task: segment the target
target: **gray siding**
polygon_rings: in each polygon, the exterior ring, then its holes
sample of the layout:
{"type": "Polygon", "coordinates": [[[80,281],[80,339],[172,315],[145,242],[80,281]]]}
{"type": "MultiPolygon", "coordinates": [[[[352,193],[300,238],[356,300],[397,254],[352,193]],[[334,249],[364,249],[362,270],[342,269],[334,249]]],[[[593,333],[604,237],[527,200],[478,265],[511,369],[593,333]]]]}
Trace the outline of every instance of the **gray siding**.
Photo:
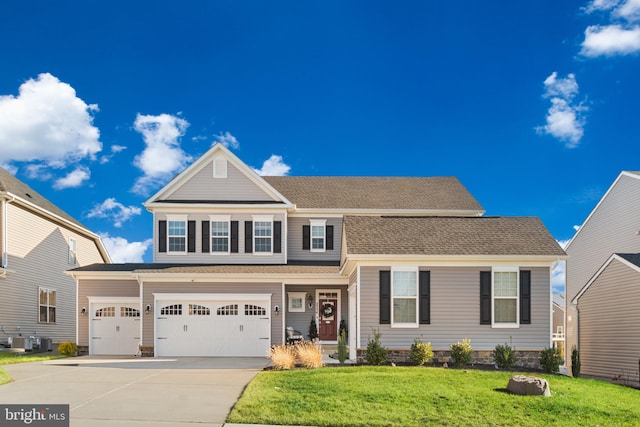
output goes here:
{"type": "Polygon", "coordinates": [[[51,337],[54,343],[70,340],[75,341],[76,320],[75,291],[75,280],[63,272],[68,269],[93,263],[103,262],[95,243],[91,240],[21,208],[9,203],[7,211],[8,229],[7,234],[8,268],[11,272],[4,279],[0,279],[0,325],[4,326],[4,335],[34,335],[51,337]],[[39,323],[39,286],[56,290],[56,323],[39,323]],[[71,236],[77,240],[77,265],[69,264],[68,240],[71,236]]]}
{"type": "Polygon", "coordinates": [[[489,325],[479,325],[479,272],[489,267],[446,268],[442,267],[433,268],[423,267],[419,269],[431,271],[431,325],[422,325],[418,328],[393,328],[389,325],[379,325],[379,271],[390,267],[362,267],[361,272],[361,341],[357,346],[366,347],[368,337],[372,337],[373,328],[380,331],[382,344],[390,348],[409,348],[415,338],[420,338],[432,343],[434,350],[449,350],[449,345],[469,337],[474,350],[493,350],[497,344],[510,343],[519,350],[539,350],[550,346],[551,309],[550,294],[550,277],[548,268],[522,268],[532,271],[532,298],[531,307],[532,323],[515,328],[493,328],[489,325]]]}
{"type": "MultiPolygon", "coordinates": [[[[344,320],[348,325],[349,314],[347,287],[327,286],[320,286],[286,285],[286,292],[306,292],[312,296],[315,302],[316,298],[316,289],[329,290],[336,290],[340,291],[340,315],[337,321],[344,320]]],[[[308,308],[305,301],[305,312],[288,312],[288,299],[285,294],[286,326],[291,326],[302,333],[307,340],[311,319],[313,318],[317,321],[316,303],[312,308],[308,308]]]]}
{"type": "Polygon", "coordinates": [[[81,308],[86,307],[89,311],[89,297],[113,297],[117,298],[126,297],[139,297],[140,286],[137,281],[133,279],[127,280],[81,280],[78,287],[78,302],[77,307],[78,319],[78,345],[89,345],[89,323],[92,317],[89,312],[85,315],[81,315],[81,308]]]}
{"type": "MultiPolygon", "coordinates": [[[[278,283],[195,283],[188,282],[182,283],[163,283],[145,282],[143,285],[143,300],[142,305],[144,308],[148,304],[154,305],[154,293],[169,293],[173,294],[178,293],[182,294],[195,293],[213,294],[217,293],[232,294],[271,294],[271,308],[270,312],[271,322],[271,345],[283,343],[282,313],[276,315],[273,308],[277,305],[282,306],[283,297],[282,294],[282,285],[278,283]]],[[[148,346],[154,346],[154,314],[149,315],[144,315],[143,322],[143,345],[148,346]]]]}
{"type": "MultiPolygon", "coordinates": [[[[303,225],[309,225],[309,218],[294,217],[288,219],[288,256],[289,260],[320,261],[340,261],[340,254],[342,234],[342,218],[327,218],[327,225],[333,225],[334,229],[334,249],[323,252],[314,252],[302,249],[303,231],[303,225]]],[[[315,217],[311,219],[326,219],[315,217]]]]}
{"type": "Polygon", "coordinates": [[[287,235],[286,230],[287,226],[284,213],[263,212],[241,213],[234,213],[231,217],[231,221],[238,221],[239,235],[239,252],[221,255],[202,252],[202,221],[209,221],[211,215],[226,215],[230,213],[218,212],[206,212],[188,213],[188,221],[196,221],[196,251],[192,253],[186,253],[177,255],[158,252],[158,221],[167,219],[166,213],[156,212],[154,222],[154,258],[156,263],[213,264],[286,264],[286,245],[287,235]],[[271,255],[257,255],[253,253],[245,253],[244,226],[245,221],[253,221],[252,215],[273,215],[273,221],[282,221],[282,253],[275,253],[271,255]]]}
{"type": "Polygon", "coordinates": [[[611,381],[615,376],[622,375],[622,379],[631,379],[633,385],[638,386],[638,366],[640,354],[640,312],[640,273],[614,259],[579,299],[580,343],[579,347],[583,374],[611,381]]]}
{"type": "Polygon", "coordinates": [[[171,194],[167,199],[170,200],[196,200],[219,201],[275,201],[270,197],[259,187],[236,168],[229,161],[227,164],[227,178],[213,178],[213,162],[210,162],[204,167],[187,182],[171,194]]]}
{"type": "Polygon", "coordinates": [[[576,313],[570,302],[588,281],[613,253],[635,253],[640,252],[640,237],[636,234],[640,229],[637,212],[640,212],[640,179],[623,175],[609,192],[576,236],[566,250],[569,257],[566,267],[566,293],[565,297],[567,302],[566,343],[565,347],[568,352],[577,342],[577,336],[576,313]]]}

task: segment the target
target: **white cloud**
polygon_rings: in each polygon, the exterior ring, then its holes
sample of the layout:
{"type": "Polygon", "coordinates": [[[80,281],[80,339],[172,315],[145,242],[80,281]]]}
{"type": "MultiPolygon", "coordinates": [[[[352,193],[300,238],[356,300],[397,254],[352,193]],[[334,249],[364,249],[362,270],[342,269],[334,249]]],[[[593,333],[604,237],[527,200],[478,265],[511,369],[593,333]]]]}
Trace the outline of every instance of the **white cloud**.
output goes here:
{"type": "Polygon", "coordinates": [[[117,202],[115,198],[107,198],[100,204],[96,204],[86,216],[89,218],[97,217],[98,218],[109,218],[114,221],[114,226],[118,228],[122,226],[122,223],[130,219],[134,216],[141,214],[141,208],[134,206],[126,206],[121,203],[117,202]]]}
{"type": "Polygon", "coordinates": [[[59,190],[67,188],[77,188],[81,186],[84,182],[90,178],[91,174],[90,170],[83,166],[78,166],[75,170],[69,173],[64,177],[56,180],[53,186],[55,189],[59,190]]]}
{"type": "Polygon", "coordinates": [[[143,257],[148,248],[152,245],[152,240],[150,239],[140,242],[129,242],[125,239],[121,237],[112,237],[106,233],[100,235],[102,241],[111,258],[112,262],[117,263],[139,263],[143,262],[143,257]]]}
{"type": "Polygon", "coordinates": [[[218,143],[218,142],[222,144],[226,147],[235,149],[239,148],[239,143],[236,137],[235,137],[227,131],[228,132],[221,133],[217,135],[215,135],[215,139],[214,143],[218,143]]]}
{"type": "Polygon", "coordinates": [[[92,113],[98,111],[97,105],[86,103],[76,96],[74,88],[48,73],[42,73],[37,78],[28,80],[20,86],[18,96],[0,94],[0,162],[40,162],[44,165],[60,168],[75,163],[85,158],[94,159],[96,154],[102,150],[102,144],[99,140],[99,130],[94,126],[92,113]]]}
{"type": "Polygon", "coordinates": [[[578,146],[584,133],[584,126],[586,122],[584,115],[588,108],[581,103],[577,104],[573,101],[580,91],[574,74],[570,74],[565,78],[558,78],[557,72],[553,72],[544,82],[545,88],[544,98],[550,98],[551,104],[548,110],[546,120],[546,125],[537,128],[537,132],[548,134],[564,142],[567,148],[574,148],[578,146]]]}
{"type": "Polygon", "coordinates": [[[636,26],[632,28],[624,28],[620,25],[614,24],[615,25],[602,26],[594,25],[588,27],[585,31],[585,39],[582,44],[581,54],[588,57],[623,55],[631,54],[640,51],[640,26],[636,26]]]}
{"type": "Polygon", "coordinates": [[[277,155],[273,155],[264,162],[261,169],[253,168],[255,172],[262,176],[283,176],[288,174],[291,168],[283,162],[282,156],[277,155]]]}
{"type": "Polygon", "coordinates": [[[592,0],[587,6],[583,8],[586,13],[591,13],[599,11],[607,11],[613,9],[621,3],[621,0],[592,0]]]}
{"type": "Polygon", "coordinates": [[[619,7],[615,9],[613,13],[614,15],[625,19],[630,22],[634,22],[640,20],[640,0],[625,0],[619,7]]]}
{"type": "Polygon", "coordinates": [[[127,148],[126,146],[116,145],[111,145],[110,149],[111,153],[107,155],[107,154],[104,155],[100,157],[100,162],[101,164],[105,164],[109,162],[115,155],[115,154],[119,153],[123,151],[127,148]]]}
{"type": "Polygon", "coordinates": [[[137,179],[132,189],[136,194],[147,195],[150,189],[162,185],[167,181],[177,172],[184,168],[192,158],[180,148],[180,138],[184,135],[189,123],[185,120],[179,117],[167,114],[163,114],[156,116],[138,114],[134,123],[134,129],[142,134],[146,147],[142,153],[135,157],[134,164],[145,174],[137,179]]]}

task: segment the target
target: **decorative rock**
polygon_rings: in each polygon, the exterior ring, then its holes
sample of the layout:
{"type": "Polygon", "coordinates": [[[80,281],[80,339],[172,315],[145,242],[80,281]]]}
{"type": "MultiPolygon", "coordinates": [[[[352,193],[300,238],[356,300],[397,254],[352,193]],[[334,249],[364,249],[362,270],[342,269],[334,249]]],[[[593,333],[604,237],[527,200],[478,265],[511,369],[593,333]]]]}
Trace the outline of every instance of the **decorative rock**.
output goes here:
{"type": "Polygon", "coordinates": [[[514,394],[521,395],[530,395],[551,396],[551,392],[547,380],[540,378],[528,376],[517,375],[510,378],[507,388],[508,391],[514,394]]]}

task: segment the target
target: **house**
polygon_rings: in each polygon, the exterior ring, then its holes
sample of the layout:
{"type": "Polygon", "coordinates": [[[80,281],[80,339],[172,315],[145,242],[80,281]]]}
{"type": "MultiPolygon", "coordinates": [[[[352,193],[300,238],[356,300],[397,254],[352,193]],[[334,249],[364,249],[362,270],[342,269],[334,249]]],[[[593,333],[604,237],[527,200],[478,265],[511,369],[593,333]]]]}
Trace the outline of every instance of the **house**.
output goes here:
{"type": "Polygon", "coordinates": [[[582,374],[609,380],[620,375],[636,375],[633,379],[637,385],[638,359],[640,354],[634,344],[639,332],[632,303],[638,292],[630,281],[637,269],[634,254],[640,253],[640,226],[637,213],[640,209],[640,172],[623,171],[618,176],[568,244],[565,250],[569,256],[566,268],[566,342],[567,362],[570,366],[570,351],[575,345],[580,351],[582,374]]]}
{"type": "Polygon", "coordinates": [[[552,338],[553,342],[553,346],[560,349],[562,354],[564,355],[565,328],[564,324],[565,320],[565,303],[563,294],[553,294],[552,298],[553,306],[552,305],[553,333],[552,338]]]}
{"type": "Polygon", "coordinates": [[[467,337],[484,356],[498,344],[510,342],[519,350],[536,353],[552,344],[550,265],[566,255],[536,217],[484,217],[482,207],[455,177],[262,177],[222,145],[218,143],[144,203],[153,216],[154,262],[145,264],[101,264],[75,268],[69,272],[78,283],[78,346],[89,354],[134,354],[139,348],[143,355],[168,356],[265,356],[271,345],[284,343],[287,326],[306,333],[315,321],[321,343],[335,343],[341,322],[347,328],[350,359],[361,358],[374,329],[380,331],[382,344],[404,358],[416,337],[431,341],[433,349],[447,351],[450,345],[467,337]]]}
{"type": "Polygon", "coordinates": [[[0,168],[0,249],[2,256],[0,268],[0,343],[7,346],[9,338],[34,336],[50,338],[55,343],[76,339],[76,282],[64,272],[71,268],[110,262],[109,257],[99,237],[4,169],[0,168]]]}

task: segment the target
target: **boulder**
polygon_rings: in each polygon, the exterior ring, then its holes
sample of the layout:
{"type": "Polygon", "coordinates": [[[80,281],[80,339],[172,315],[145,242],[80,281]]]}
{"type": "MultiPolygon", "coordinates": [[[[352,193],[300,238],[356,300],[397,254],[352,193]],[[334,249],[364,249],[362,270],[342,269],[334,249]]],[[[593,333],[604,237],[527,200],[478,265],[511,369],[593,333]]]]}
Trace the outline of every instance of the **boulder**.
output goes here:
{"type": "Polygon", "coordinates": [[[547,380],[540,378],[529,376],[517,375],[510,378],[507,388],[508,391],[514,394],[521,395],[551,396],[551,392],[547,380]]]}

